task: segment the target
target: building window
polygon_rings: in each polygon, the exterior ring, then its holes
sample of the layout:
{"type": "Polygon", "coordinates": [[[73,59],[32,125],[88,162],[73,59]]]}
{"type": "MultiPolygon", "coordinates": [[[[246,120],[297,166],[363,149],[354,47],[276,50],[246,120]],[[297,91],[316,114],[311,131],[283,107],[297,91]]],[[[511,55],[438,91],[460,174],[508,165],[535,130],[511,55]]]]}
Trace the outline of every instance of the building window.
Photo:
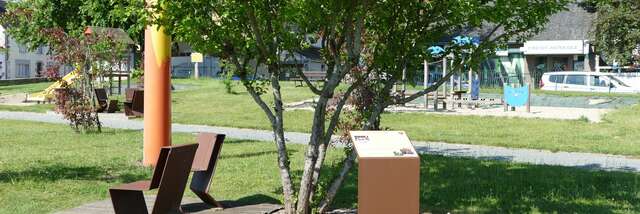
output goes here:
{"type": "Polygon", "coordinates": [[[19,53],[24,54],[28,52],[27,48],[23,45],[22,44],[18,44],[19,53]]]}
{"type": "Polygon", "coordinates": [[[44,48],[45,47],[41,46],[37,48],[37,54],[43,55],[44,53],[44,48]]]}
{"type": "Polygon", "coordinates": [[[16,78],[26,78],[30,77],[30,62],[27,60],[16,60],[16,78]]]}

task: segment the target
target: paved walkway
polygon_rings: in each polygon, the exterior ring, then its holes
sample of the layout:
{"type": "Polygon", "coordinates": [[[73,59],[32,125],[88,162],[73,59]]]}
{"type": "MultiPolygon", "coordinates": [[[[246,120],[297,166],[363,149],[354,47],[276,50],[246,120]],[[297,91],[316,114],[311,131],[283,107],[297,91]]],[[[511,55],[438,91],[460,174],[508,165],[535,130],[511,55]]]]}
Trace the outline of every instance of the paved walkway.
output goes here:
{"type": "MultiPolygon", "coordinates": [[[[456,157],[467,157],[479,159],[498,160],[541,165],[551,165],[586,168],[590,169],[640,172],[640,159],[627,158],[623,156],[599,154],[566,152],[554,152],[542,150],[526,149],[518,149],[488,146],[425,142],[416,142],[414,144],[419,152],[425,154],[433,154],[456,157]]],[[[173,132],[191,133],[200,132],[208,132],[225,133],[229,138],[264,141],[273,141],[273,136],[271,131],[197,125],[173,124],[172,127],[173,132]]],[[[0,111],[0,119],[21,120],[52,123],[66,124],[59,114],[51,113],[11,112],[0,111]]],[[[143,130],[143,122],[139,120],[129,120],[120,114],[113,114],[109,115],[105,114],[100,117],[105,127],[121,129],[143,130]]],[[[307,144],[311,134],[293,132],[286,132],[285,135],[289,143],[307,144]]]]}
{"type": "MultiPolygon", "coordinates": [[[[283,206],[274,203],[278,202],[276,201],[272,203],[250,204],[239,204],[233,201],[221,201],[221,202],[225,208],[224,210],[212,207],[203,203],[199,199],[189,198],[182,198],[182,209],[185,213],[200,214],[237,214],[260,213],[277,213],[283,206]]],[[[113,206],[111,200],[103,200],[82,205],[78,207],[54,213],[57,214],[85,214],[89,213],[94,214],[113,214],[114,212],[113,206]]],[[[151,211],[155,202],[155,196],[145,195],[145,202],[148,211],[151,211]]]]}

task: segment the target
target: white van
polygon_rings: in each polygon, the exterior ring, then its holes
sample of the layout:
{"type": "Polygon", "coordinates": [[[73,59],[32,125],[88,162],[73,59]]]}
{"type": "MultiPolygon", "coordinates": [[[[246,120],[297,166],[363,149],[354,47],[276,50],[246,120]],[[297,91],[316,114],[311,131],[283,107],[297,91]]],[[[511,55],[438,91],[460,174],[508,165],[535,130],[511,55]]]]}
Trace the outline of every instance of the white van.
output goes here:
{"type": "Polygon", "coordinates": [[[549,72],[542,76],[540,88],[543,90],[556,91],[566,91],[589,92],[602,92],[609,93],[607,92],[620,93],[640,93],[640,88],[636,87],[632,87],[614,76],[613,74],[609,73],[585,72],[549,72]]]}

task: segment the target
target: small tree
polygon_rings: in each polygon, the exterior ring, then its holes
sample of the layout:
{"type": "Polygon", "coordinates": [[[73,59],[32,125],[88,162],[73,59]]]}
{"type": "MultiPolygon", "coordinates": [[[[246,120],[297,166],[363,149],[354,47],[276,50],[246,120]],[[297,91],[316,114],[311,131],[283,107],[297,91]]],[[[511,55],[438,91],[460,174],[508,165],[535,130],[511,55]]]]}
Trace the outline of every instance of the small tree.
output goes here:
{"type": "MultiPolygon", "coordinates": [[[[120,28],[127,32],[130,37],[138,44],[143,44],[146,17],[143,0],[32,0],[22,0],[18,1],[7,1],[6,11],[2,16],[2,22],[3,26],[7,27],[7,31],[12,38],[32,49],[42,46],[47,46],[52,42],[50,36],[41,33],[42,29],[49,29],[60,28],[67,34],[72,37],[79,38],[83,36],[85,27],[90,26],[99,26],[116,28],[120,28]]],[[[141,56],[141,51],[136,51],[137,56],[141,56]]],[[[135,57],[139,59],[142,57],[135,57]]]]}
{"type": "MultiPolygon", "coordinates": [[[[285,213],[310,213],[312,205],[319,205],[317,212],[327,211],[344,178],[353,164],[356,155],[348,149],[342,170],[325,193],[316,194],[326,153],[337,127],[348,129],[356,124],[365,129],[378,129],[380,115],[387,106],[396,103],[389,95],[389,85],[399,80],[398,72],[415,64],[416,59],[422,59],[427,46],[440,41],[443,36],[452,35],[466,29],[475,29],[486,25],[491,26],[489,36],[493,41],[481,45],[472,53],[480,54],[482,49],[491,49],[499,41],[503,41],[538,30],[550,15],[558,11],[568,1],[534,1],[524,0],[502,1],[467,0],[461,1],[376,1],[362,0],[346,1],[340,0],[318,1],[213,1],[204,0],[176,1],[162,0],[155,9],[161,15],[155,22],[163,26],[178,40],[188,43],[197,51],[218,56],[234,65],[236,74],[255,102],[264,112],[271,123],[278,154],[278,165],[284,197],[285,213]],[[322,59],[327,66],[325,84],[318,86],[312,84],[300,69],[296,70],[309,89],[319,97],[314,108],[310,142],[304,155],[304,166],[299,188],[294,188],[284,133],[284,109],[279,77],[284,71],[283,58],[303,49],[316,41],[320,41],[322,59]],[[341,117],[344,107],[354,91],[360,95],[366,94],[374,99],[355,100],[361,112],[354,113],[355,122],[345,122],[341,117]],[[266,80],[256,79],[259,70],[265,70],[266,80]],[[497,31],[505,32],[503,36],[495,36],[497,31]],[[340,84],[345,85],[345,89],[341,91],[340,84]]],[[[464,64],[478,56],[465,58],[455,64],[464,64]]],[[[443,81],[452,76],[448,74],[443,81]]],[[[466,47],[460,47],[458,53],[466,47]]]]}
{"type": "Polygon", "coordinates": [[[612,65],[615,61],[621,65],[628,65],[633,64],[640,67],[640,1],[597,0],[593,0],[589,3],[596,5],[597,11],[597,18],[594,23],[594,29],[592,33],[595,39],[594,43],[598,50],[605,54],[608,62],[612,65]]]}
{"type": "Polygon", "coordinates": [[[51,78],[60,81],[60,76],[61,68],[67,65],[71,65],[75,66],[76,77],[72,84],[63,81],[63,85],[62,90],[57,90],[56,95],[56,111],[62,114],[64,118],[70,121],[70,125],[77,131],[101,131],[101,125],[97,111],[98,105],[96,101],[94,81],[105,74],[122,59],[126,44],[120,42],[115,36],[108,33],[104,35],[98,34],[87,35],[79,38],[67,35],[61,28],[55,28],[51,29],[43,29],[41,33],[48,36],[50,51],[55,64],[47,68],[47,75],[51,78]]]}

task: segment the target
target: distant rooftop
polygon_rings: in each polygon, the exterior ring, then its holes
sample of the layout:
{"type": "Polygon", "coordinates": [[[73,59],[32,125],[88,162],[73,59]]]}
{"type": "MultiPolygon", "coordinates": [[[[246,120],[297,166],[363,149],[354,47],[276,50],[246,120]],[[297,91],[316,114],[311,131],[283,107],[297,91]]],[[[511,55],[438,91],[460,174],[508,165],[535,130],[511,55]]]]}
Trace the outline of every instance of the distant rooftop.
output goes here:
{"type": "Polygon", "coordinates": [[[592,25],[596,17],[595,12],[591,12],[586,8],[575,3],[568,6],[569,10],[558,13],[552,16],[542,32],[541,32],[529,40],[588,40],[591,38],[590,33],[592,29],[592,25]]]}
{"type": "Polygon", "coordinates": [[[125,44],[132,45],[136,45],[136,44],[123,29],[117,28],[98,27],[92,26],[88,26],[85,31],[85,34],[89,34],[112,35],[114,39],[118,40],[121,42],[125,44]]]}

